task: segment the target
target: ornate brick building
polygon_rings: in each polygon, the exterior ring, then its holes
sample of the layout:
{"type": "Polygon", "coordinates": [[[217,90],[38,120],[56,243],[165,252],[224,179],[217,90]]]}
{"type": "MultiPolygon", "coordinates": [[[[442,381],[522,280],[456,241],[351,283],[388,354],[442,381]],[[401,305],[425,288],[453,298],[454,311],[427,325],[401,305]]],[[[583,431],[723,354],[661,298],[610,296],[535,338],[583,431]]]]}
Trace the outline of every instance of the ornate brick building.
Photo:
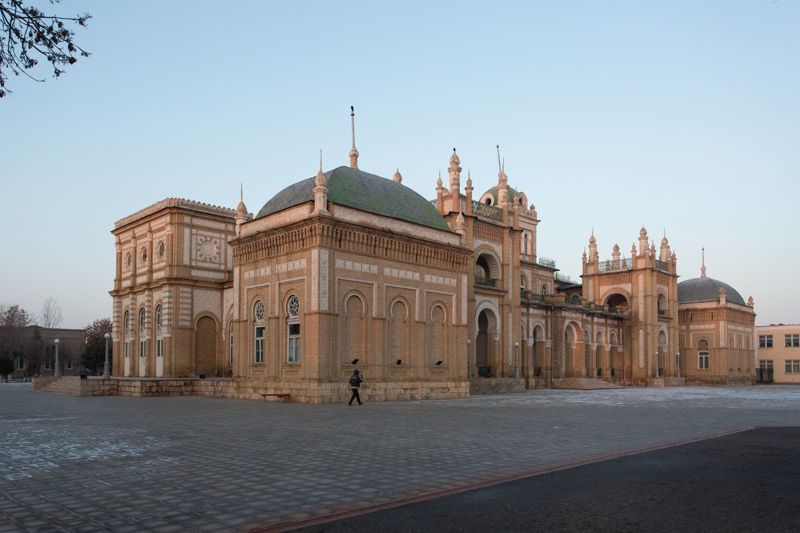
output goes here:
{"type": "Polygon", "coordinates": [[[702,316],[702,327],[749,338],[732,361],[725,338],[708,337],[712,354],[725,360],[707,373],[695,372],[687,354],[697,339],[700,302],[681,302],[675,257],[665,236],[657,253],[643,227],[628,258],[615,246],[610,260],[600,261],[594,234],[583,258],[583,285],[560,276],[553,261],[537,254],[538,214],[525,193],[511,188],[501,164],[496,185],[475,199],[472,179],[468,174],[463,190],[460,160],[454,149],[449,161],[447,187],[439,177],[435,200],[429,201],[403,184],[399,171],[390,180],[360,170],[354,141],[348,166],[342,166],[292,184],[271,198],[253,218],[242,201],[235,210],[179,199],[165,199],[115,224],[117,268],[113,298],[115,375],[133,377],[229,377],[219,395],[251,397],[261,394],[288,394],[302,402],[340,401],[353,368],[363,370],[370,399],[448,398],[486,391],[511,391],[587,379],[657,385],[682,383],[684,377],[747,380],[754,376],[751,305],[723,300],[714,318],[702,316]],[[722,368],[736,368],[733,376],[722,368]]]}

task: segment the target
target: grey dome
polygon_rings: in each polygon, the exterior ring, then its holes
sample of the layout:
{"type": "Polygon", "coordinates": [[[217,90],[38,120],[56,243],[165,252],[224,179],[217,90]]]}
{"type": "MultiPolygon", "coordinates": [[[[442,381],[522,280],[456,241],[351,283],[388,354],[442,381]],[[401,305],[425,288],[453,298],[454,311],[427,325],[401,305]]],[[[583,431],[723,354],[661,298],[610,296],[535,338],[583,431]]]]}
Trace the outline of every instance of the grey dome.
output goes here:
{"type": "Polygon", "coordinates": [[[679,303],[683,303],[713,301],[718,301],[720,288],[725,288],[727,301],[733,303],[741,305],[747,305],[738,291],[726,283],[709,277],[701,277],[687,280],[678,283],[678,297],[679,303]]]}

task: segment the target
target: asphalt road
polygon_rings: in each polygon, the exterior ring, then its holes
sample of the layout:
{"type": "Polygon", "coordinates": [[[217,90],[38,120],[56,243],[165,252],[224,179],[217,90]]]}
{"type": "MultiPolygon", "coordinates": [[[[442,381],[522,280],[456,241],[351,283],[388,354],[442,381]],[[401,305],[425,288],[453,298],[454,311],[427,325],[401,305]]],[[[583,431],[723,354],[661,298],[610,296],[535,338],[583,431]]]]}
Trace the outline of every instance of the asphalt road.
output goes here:
{"type": "Polygon", "coordinates": [[[527,531],[800,531],[800,427],[759,429],[661,450],[596,463],[344,519],[304,528],[301,532],[461,532],[484,531],[508,532],[527,531]]]}

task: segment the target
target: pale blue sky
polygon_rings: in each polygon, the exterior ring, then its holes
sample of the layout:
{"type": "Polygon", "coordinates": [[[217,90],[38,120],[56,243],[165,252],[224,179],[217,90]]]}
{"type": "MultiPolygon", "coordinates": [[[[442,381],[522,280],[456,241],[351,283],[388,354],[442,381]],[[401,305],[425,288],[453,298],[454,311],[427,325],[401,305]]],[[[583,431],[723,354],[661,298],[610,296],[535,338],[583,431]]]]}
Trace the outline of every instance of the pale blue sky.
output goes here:
{"type": "Polygon", "coordinates": [[[234,207],[243,181],[246,205],[253,213],[286,184],[315,174],[321,147],[326,170],[347,163],[350,104],[356,105],[360,168],[389,178],[399,166],[406,185],[432,198],[438,169],[445,171],[453,145],[472,174],[477,194],[497,183],[495,144],[501,145],[511,186],[524,190],[539,212],[539,254],[556,259],[564,274],[580,275],[580,256],[594,226],[602,256],[609,256],[615,242],[628,254],[642,224],[657,241],[665,227],[683,279],[699,276],[700,248],[705,246],[709,276],[726,281],[756,301],[757,323],[800,322],[797,285],[800,178],[800,3],[787,1],[649,2],[485,2],[468,4],[436,2],[94,2],[73,0],[54,7],[61,13],[90,12],[94,17],[77,41],[94,54],[72,66],[62,78],[39,84],[11,76],[13,95],[0,101],[0,222],[6,236],[0,263],[0,303],[19,303],[35,312],[50,295],[63,305],[65,327],[79,327],[111,313],[110,291],[114,274],[113,221],[165,197],[178,196],[234,207]]]}

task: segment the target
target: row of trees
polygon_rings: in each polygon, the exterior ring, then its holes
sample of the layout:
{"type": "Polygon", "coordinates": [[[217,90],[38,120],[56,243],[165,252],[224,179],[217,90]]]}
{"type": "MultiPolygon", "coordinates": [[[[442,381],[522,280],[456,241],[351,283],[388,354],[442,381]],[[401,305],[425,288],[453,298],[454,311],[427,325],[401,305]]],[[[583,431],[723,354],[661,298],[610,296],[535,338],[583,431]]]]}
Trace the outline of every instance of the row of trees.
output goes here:
{"type": "MultiPolygon", "coordinates": [[[[34,315],[18,305],[0,305],[0,378],[4,378],[15,371],[15,359],[24,358],[26,375],[33,376],[40,374],[43,368],[45,360],[53,360],[54,347],[50,339],[42,338],[43,330],[59,327],[63,318],[61,308],[55,299],[49,298],[45,302],[39,315],[34,315]]],[[[105,342],[104,335],[111,332],[111,320],[107,318],[96,320],[84,328],[82,349],[77,352],[66,343],[59,347],[59,356],[63,361],[80,357],[79,363],[81,367],[96,373],[102,372],[105,354],[105,342]]]]}

